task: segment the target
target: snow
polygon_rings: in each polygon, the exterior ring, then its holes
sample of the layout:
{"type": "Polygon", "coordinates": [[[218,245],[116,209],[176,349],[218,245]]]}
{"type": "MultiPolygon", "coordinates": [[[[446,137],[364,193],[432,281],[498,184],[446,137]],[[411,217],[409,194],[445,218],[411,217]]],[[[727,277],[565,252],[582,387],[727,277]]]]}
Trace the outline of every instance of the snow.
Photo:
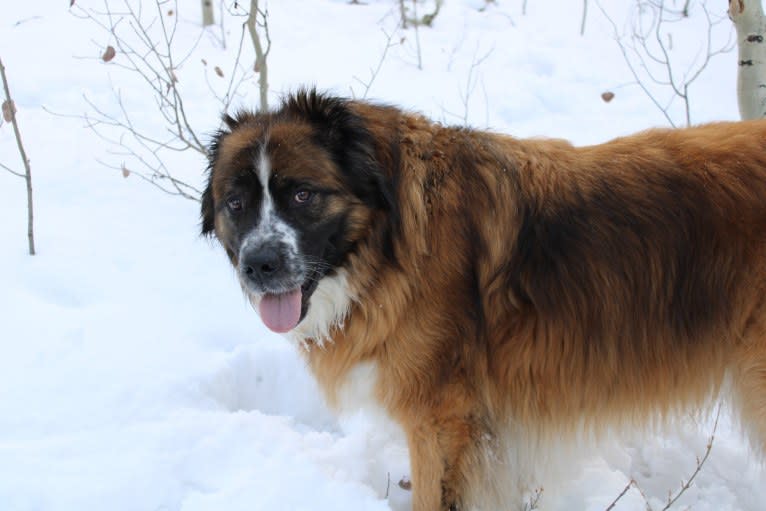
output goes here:
{"type": "MultiPolygon", "coordinates": [[[[0,24],[0,55],[5,63],[32,169],[35,189],[37,257],[26,256],[25,198],[23,181],[0,170],[0,239],[0,509],[11,511],[56,510],[260,510],[409,510],[410,494],[397,483],[410,472],[402,438],[378,425],[375,415],[362,411],[337,419],[324,406],[320,392],[290,342],[267,332],[243,298],[222,249],[198,235],[198,204],[165,195],[134,176],[128,178],[96,161],[139,168],[76,119],[50,113],[79,115],[91,111],[83,96],[115,114],[114,86],[139,125],[158,134],[157,107],[134,74],[97,59],[111,38],[91,22],[74,17],[59,0],[5,3],[0,24]]],[[[396,1],[377,0],[351,6],[346,0],[272,0],[268,5],[273,47],[269,58],[272,104],[282,93],[307,84],[361,97],[391,33],[393,42],[367,97],[424,112],[435,119],[526,136],[557,136],[587,145],[667,122],[634,83],[614,41],[612,28],[596,7],[591,5],[584,38],[579,35],[581,2],[529,3],[527,15],[521,15],[521,1],[501,0],[485,7],[484,0],[446,0],[433,28],[420,28],[423,69],[418,71],[414,31],[397,29],[396,1]],[[617,94],[608,104],[599,95],[609,89],[617,94]]],[[[540,501],[550,509],[604,510],[632,478],[657,510],[694,470],[712,431],[712,421],[685,419],[667,431],[604,441],[600,449],[574,459],[556,499],[540,501]]],[[[724,408],[708,462],[674,509],[753,511],[766,508],[766,475],[724,408]]],[[[210,67],[230,68],[242,19],[227,18],[228,49],[225,53],[212,35],[204,33],[190,58],[177,70],[193,125],[206,137],[218,127],[219,104],[211,95],[204,75],[220,91],[210,67]]],[[[736,54],[731,52],[715,57],[691,90],[693,122],[738,118],[735,92],[736,54]]],[[[167,162],[178,177],[201,187],[205,162],[199,154],[167,154],[167,162]]],[[[192,47],[200,35],[196,2],[180,5],[179,46],[192,47]]],[[[680,69],[687,69],[697,55],[699,35],[677,23],[674,30],[680,69]]],[[[0,162],[20,170],[11,126],[0,125],[0,162]]],[[[625,1],[603,2],[620,29],[631,10],[625,1]]],[[[644,497],[631,489],[614,509],[644,510],[644,497]]],[[[248,81],[234,104],[257,106],[256,86],[248,81]]],[[[716,31],[717,41],[726,39],[730,27],[724,22],[716,31]]],[[[76,6],[104,9],[102,3],[78,0],[76,6]]],[[[674,102],[670,113],[683,124],[680,103],[674,102]]]]}

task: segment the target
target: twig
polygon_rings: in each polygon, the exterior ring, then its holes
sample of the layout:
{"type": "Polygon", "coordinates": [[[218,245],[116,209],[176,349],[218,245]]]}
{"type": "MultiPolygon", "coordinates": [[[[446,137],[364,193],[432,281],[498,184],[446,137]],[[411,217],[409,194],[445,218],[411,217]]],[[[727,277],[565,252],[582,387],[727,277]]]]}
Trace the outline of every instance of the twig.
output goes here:
{"type": "Polygon", "coordinates": [[[674,497],[668,499],[667,505],[660,511],[666,511],[683,495],[685,491],[689,489],[692,483],[701,470],[710,455],[715,437],[719,420],[721,409],[721,404],[719,403],[711,435],[706,446],[705,452],[702,458],[697,460],[697,465],[695,470],[689,478],[681,487],[674,497]]]}
{"type": "MultiPolygon", "coordinates": [[[[669,495],[666,504],[661,511],[668,511],[691,486],[691,485],[704,466],[710,455],[714,441],[721,412],[721,405],[719,402],[712,431],[707,443],[705,452],[702,458],[697,458],[696,463],[696,468],[687,481],[682,483],[680,488],[675,495],[669,495]]],[[[627,493],[631,487],[635,488],[643,498],[647,510],[651,511],[651,507],[648,498],[635,479],[631,479],[616,498],[610,504],[604,511],[612,511],[616,505],[627,493]]]]}
{"type": "MultiPolygon", "coordinates": [[[[475,71],[479,68],[484,61],[489,58],[494,51],[494,47],[489,50],[482,56],[478,57],[479,46],[477,45],[472,61],[471,65],[468,71],[465,90],[459,87],[459,92],[463,106],[463,112],[462,116],[447,110],[442,107],[443,112],[461,119],[463,126],[468,126],[469,109],[470,99],[479,82],[479,78],[474,76],[475,71]]],[[[484,93],[485,97],[485,108],[488,113],[488,101],[485,89],[484,93]]]]}
{"type": "Polygon", "coordinates": [[[27,22],[32,21],[33,21],[44,18],[41,16],[33,16],[19,20],[13,24],[15,25],[13,26],[19,26],[27,22]]]}
{"type": "MultiPolygon", "coordinates": [[[[31,170],[30,163],[23,145],[16,115],[14,103],[12,99],[5,71],[5,66],[0,58],[0,74],[2,78],[4,92],[8,107],[17,145],[25,170],[24,178],[26,183],[27,197],[27,227],[28,247],[30,255],[35,255],[35,248],[33,222],[34,221],[33,206],[33,196],[31,170]]],[[[3,165],[7,170],[16,175],[21,175],[9,169],[3,165]]]]}
{"type": "Polygon", "coordinates": [[[452,48],[450,52],[449,57],[448,63],[446,68],[447,72],[452,71],[452,67],[454,63],[457,52],[460,50],[466,38],[467,27],[465,23],[463,29],[460,39],[452,48]]]}
{"type": "Polygon", "coordinates": [[[669,114],[667,108],[661,105],[654,95],[650,92],[646,85],[642,80],[633,64],[632,60],[629,56],[626,47],[622,42],[616,25],[612,18],[607,13],[598,0],[596,1],[597,5],[605,17],[612,26],[615,40],[616,41],[625,61],[635,80],[645,94],[660,111],[672,127],[677,127],[673,119],[669,114]]]}
{"type": "Polygon", "coordinates": [[[245,34],[246,27],[243,24],[235,60],[226,93],[223,98],[218,99],[222,103],[224,112],[228,111],[230,105],[233,99],[234,94],[250,75],[243,72],[238,83],[234,86],[236,71],[236,69],[240,68],[240,62],[244,44],[245,34]]]}
{"type": "Polygon", "coordinates": [[[686,0],[684,6],[682,10],[682,13],[684,17],[688,17],[689,15],[689,7],[691,0],[686,0]]]}
{"type": "Polygon", "coordinates": [[[604,511],[611,511],[615,506],[624,496],[628,492],[630,488],[636,484],[634,480],[631,479],[621,492],[610,504],[604,511]]]}
{"type": "MultiPolygon", "coordinates": [[[[127,167],[124,163],[119,166],[112,165],[97,158],[98,163],[108,168],[121,171],[125,177],[136,174],[136,176],[167,194],[182,197],[191,200],[199,201],[198,197],[201,195],[201,191],[167,174],[163,175],[157,171],[153,171],[152,175],[147,175],[139,171],[133,170],[127,167]],[[171,189],[161,185],[159,181],[169,181],[173,187],[171,189]],[[189,192],[183,190],[188,188],[189,192]]],[[[149,164],[144,160],[140,160],[142,164],[151,168],[149,164]]],[[[132,156],[134,154],[126,153],[132,156]]]]}
{"type": "MultiPolygon", "coordinates": [[[[399,43],[392,42],[394,36],[398,30],[397,26],[392,32],[388,33],[382,27],[381,30],[386,37],[386,44],[379,60],[375,68],[370,70],[370,76],[369,81],[365,82],[355,76],[352,78],[361,84],[364,88],[364,92],[361,99],[366,99],[370,90],[380,71],[387,56],[388,51],[399,43]]],[[[355,96],[352,87],[351,91],[354,98],[355,96]]]]}
{"type": "Polygon", "coordinates": [[[12,169],[4,164],[0,162],[0,167],[1,167],[6,170],[10,173],[21,178],[26,178],[25,174],[16,171],[12,169]]]}
{"type": "Polygon", "coordinates": [[[528,501],[524,503],[523,507],[523,511],[533,511],[537,510],[543,493],[543,487],[539,488],[536,488],[528,501]]]}
{"type": "Polygon", "coordinates": [[[477,58],[478,50],[478,45],[469,70],[469,71],[466,83],[466,88],[465,93],[461,95],[464,107],[463,125],[468,126],[469,105],[469,101],[478,83],[478,78],[474,79],[474,73],[481,65],[494,51],[494,46],[481,57],[477,58]]]}

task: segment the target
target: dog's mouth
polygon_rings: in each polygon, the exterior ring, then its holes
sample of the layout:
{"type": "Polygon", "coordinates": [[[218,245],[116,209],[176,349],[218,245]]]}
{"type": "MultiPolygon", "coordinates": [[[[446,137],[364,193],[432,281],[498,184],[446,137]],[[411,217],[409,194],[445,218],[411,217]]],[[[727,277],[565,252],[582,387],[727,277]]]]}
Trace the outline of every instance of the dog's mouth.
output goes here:
{"type": "Polygon", "coordinates": [[[267,292],[263,294],[258,305],[258,310],[262,320],[267,328],[277,333],[286,333],[295,328],[305,317],[308,311],[310,298],[318,286],[321,275],[317,272],[310,272],[301,286],[284,292],[274,293],[267,292]]]}

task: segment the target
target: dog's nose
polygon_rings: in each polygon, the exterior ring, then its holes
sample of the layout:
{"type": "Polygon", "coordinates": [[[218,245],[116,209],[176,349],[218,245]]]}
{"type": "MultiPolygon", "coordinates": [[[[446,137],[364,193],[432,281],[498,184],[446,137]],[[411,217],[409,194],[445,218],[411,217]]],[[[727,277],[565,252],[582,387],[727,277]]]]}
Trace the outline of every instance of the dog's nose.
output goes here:
{"type": "Polygon", "coordinates": [[[280,252],[275,247],[264,247],[262,249],[249,253],[243,262],[243,271],[249,277],[256,280],[272,276],[282,268],[283,264],[280,252]]]}

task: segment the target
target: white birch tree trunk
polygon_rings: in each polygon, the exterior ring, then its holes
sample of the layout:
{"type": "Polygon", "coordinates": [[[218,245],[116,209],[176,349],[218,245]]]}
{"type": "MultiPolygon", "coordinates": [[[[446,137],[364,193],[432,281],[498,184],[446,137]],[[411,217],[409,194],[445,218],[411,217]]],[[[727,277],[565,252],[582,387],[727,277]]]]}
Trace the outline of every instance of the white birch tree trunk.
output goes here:
{"type": "Polygon", "coordinates": [[[734,23],[737,32],[738,52],[738,78],[737,91],[740,114],[743,120],[756,119],[766,117],[766,20],[762,6],[761,0],[729,0],[729,15],[734,23]]]}

